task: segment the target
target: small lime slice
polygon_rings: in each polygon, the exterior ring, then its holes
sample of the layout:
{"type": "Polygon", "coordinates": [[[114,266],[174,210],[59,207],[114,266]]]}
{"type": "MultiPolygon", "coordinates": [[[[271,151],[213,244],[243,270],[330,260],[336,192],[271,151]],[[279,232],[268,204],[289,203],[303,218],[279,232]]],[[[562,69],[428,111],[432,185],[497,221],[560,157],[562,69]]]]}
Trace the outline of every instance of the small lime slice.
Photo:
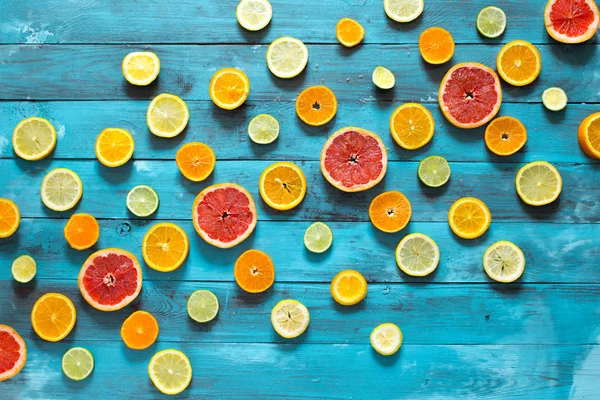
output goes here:
{"type": "Polygon", "coordinates": [[[135,187],[128,193],[126,201],[127,207],[133,214],[139,217],[147,217],[153,214],[157,209],[159,205],[159,198],[157,193],[150,186],[140,185],[135,187]]]}
{"type": "Polygon", "coordinates": [[[410,22],[416,19],[422,14],[424,7],[424,0],[384,0],[384,10],[388,17],[395,21],[403,23],[410,22]]]}
{"type": "Polygon", "coordinates": [[[78,175],[69,169],[63,168],[58,168],[49,172],[43,179],[40,191],[42,201],[46,206],[52,210],[61,212],[71,209],[78,203],[82,196],[83,192],[83,185],[78,175]]]}
{"type": "Polygon", "coordinates": [[[211,321],[217,316],[219,309],[219,305],[218,298],[211,292],[207,290],[196,290],[189,298],[187,304],[188,315],[194,320],[200,323],[205,323],[211,321]]]}
{"type": "Polygon", "coordinates": [[[568,98],[566,94],[563,89],[556,87],[552,87],[545,90],[542,95],[542,101],[545,107],[549,110],[554,111],[558,111],[562,110],[567,106],[568,98]]]}
{"type": "Polygon", "coordinates": [[[261,144],[270,144],[278,138],[280,128],[277,119],[268,114],[261,114],[254,117],[250,122],[248,126],[248,133],[250,138],[254,143],[261,144]]]}
{"type": "Polygon", "coordinates": [[[310,315],[308,309],[301,303],[295,300],[291,300],[282,300],[273,307],[271,315],[271,320],[274,330],[283,337],[288,339],[300,336],[308,327],[310,320],[310,315]]]}
{"type": "Polygon", "coordinates": [[[374,70],[372,74],[372,81],[378,88],[387,90],[393,88],[395,84],[395,78],[392,72],[386,68],[381,66],[377,66],[374,70]]]}
{"type": "Polygon", "coordinates": [[[499,241],[490,246],[486,251],[483,258],[483,262],[484,270],[490,278],[498,282],[505,283],[513,282],[521,276],[525,268],[525,258],[521,249],[511,242],[505,241],[499,241]]]}
{"type": "Polygon", "coordinates": [[[241,0],[236,9],[236,17],[239,24],[248,31],[257,31],[262,29],[268,25],[272,17],[272,7],[268,0],[241,0]]]}
{"type": "Polygon", "coordinates": [[[440,156],[430,156],[420,162],[418,168],[418,176],[422,183],[430,187],[439,187],[448,182],[451,174],[451,169],[446,159],[440,156]]]}
{"type": "Polygon", "coordinates": [[[62,359],[62,370],[67,377],[73,380],[82,380],[88,377],[92,373],[94,366],[94,359],[91,353],[87,349],[80,347],[75,347],[68,350],[64,355],[62,359]]]}
{"type": "Polygon", "coordinates": [[[495,38],[500,36],[505,31],[506,25],[506,16],[504,11],[497,7],[490,6],[481,10],[477,17],[477,29],[482,35],[488,38],[495,38]]]}
{"type": "Polygon", "coordinates": [[[31,281],[35,276],[37,271],[36,264],[34,259],[28,255],[21,255],[13,261],[12,265],[11,270],[13,277],[17,282],[22,283],[26,283],[31,281]]]}
{"type": "Polygon", "coordinates": [[[386,356],[390,356],[398,351],[403,341],[403,335],[400,329],[397,325],[390,323],[385,323],[376,327],[372,332],[370,336],[370,341],[373,348],[380,354],[386,356]]]}
{"type": "Polygon", "coordinates": [[[316,222],[309,226],[306,231],[304,237],[304,243],[307,249],[312,252],[317,253],[322,253],[329,249],[332,245],[333,235],[331,230],[328,225],[321,222],[316,222]]]}
{"type": "Polygon", "coordinates": [[[396,260],[400,269],[407,274],[413,276],[425,276],[430,274],[437,268],[440,258],[440,253],[437,244],[429,237],[423,234],[415,233],[406,236],[401,240],[396,249],[396,260]]]}

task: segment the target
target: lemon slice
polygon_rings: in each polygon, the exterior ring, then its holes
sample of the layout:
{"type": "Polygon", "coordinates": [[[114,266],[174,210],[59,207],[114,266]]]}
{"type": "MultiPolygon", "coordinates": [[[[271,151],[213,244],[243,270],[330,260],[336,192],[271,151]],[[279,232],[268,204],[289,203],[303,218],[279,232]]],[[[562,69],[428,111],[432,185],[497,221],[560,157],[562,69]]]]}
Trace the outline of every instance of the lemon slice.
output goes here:
{"type": "Polygon", "coordinates": [[[42,159],[49,155],[55,148],[57,140],[56,132],[54,127],[47,119],[36,117],[31,117],[21,121],[15,128],[13,132],[12,142],[15,153],[21,158],[29,161],[33,161],[42,159]]]}
{"type": "Polygon", "coordinates": [[[562,189],[562,179],[560,174],[556,168],[547,162],[538,161],[530,163],[522,167],[517,174],[515,182],[517,192],[520,197],[526,204],[534,206],[541,206],[549,204],[556,200],[560,194],[562,189]]]}
{"type": "Polygon", "coordinates": [[[172,349],[166,349],[155,354],[151,359],[148,365],[148,372],[151,380],[158,390],[167,395],[174,395],[180,393],[187,388],[192,378],[192,367],[188,358],[183,352],[172,349]]]}
{"type": "Polygon", "coordinates": [[[507,241],[500,241],[490,246],[486,251],[483,257],[483,262],[484,270],[490,278],[498,282],[507,283],[514,282],[523,274],[525,266],[525,258],[523,253],[519,247],[512,243],[507,241]]]}
{"type": "Polygon", "coordinates": [[[384,10],[388,17],[395,21],[403,23],[410,22],[416,19],[422,14],[424,7],[424,0],[384,0],[384,10]]]}
{"type": "Polygon", "coordinates": [[[21,255],[13,261],[11,269],[12,275],[15,280],[20,283],[26,283],[31,281],[35,277],[37,269],[35,260],[31,256],[27,255],[21,255]]]}
{"type": "Polygon", "coordinates": [[[153,214],[158,209],[159,203],[159,197],[155,190],[149,186],[145,185],[139,185],[130,190],[127,196],[126,205],[130,212],[139,217],[147,217],[153,214]]]}
{"type": "Polygon", "coordinates": [[[477,17],[476,25],[479,32],[484,36],[488,38],[495,38],[501,35],[505,31],[506,25],[506,16],[503,10],[497,7],[489,6],[481,10],[477,17]]]}
{"type": "Polygon", "coordinates": [[[303,71],[307,64],[308,60],[308,50],[304,43],[297,39],[290,37],[281,37],[272,42],[267,51],[266,56],[267,64],[270,71],[277,77],[286,79],[295,77],[303,71]]]}
{"type": "Polygon", "coordinates": [[[305,232],[304,241],[305,247],[310,251],[314,253],[323,253],[331,247],[333,239],[333,235],[331,230],[327,224],[320,222],[316,222],[309,226],[305,232]]]}
{"type": "Polygon", "coordinates": [[[92,373],[94,366],[94,359],[92,354],[87,349],[79,347],[75,347],[68,350],[64,355],[62,359],[62,370],[67,377],[73,380],[82,380],[88,377],[92,373]]]}
{"type": "Polygon", "coordinates": [[[56,211],[65,211],[74,207],[82,197],[83,191],[82,183],[77,174],[69,169],[63,168],[58,168],[49,172],[43,179],[40,191],[42,202],[50,209],[56,211]]]}
{"type": "Polygon", "coordinates": [[[254,117],[250,122],[248,126],[248,133],[250,138],[254,143],[261,144],[269,144],[275,141],[278,137],[280,128],[279,123],[276,118],[268,114],[261,114],[254,117]]]}
{"type": "Polygon", "coordinates": [[[406,235],[400,242],[396,249],[396,258],[397,264],[402,271],[411,276],[425,276],[433,272],[438,266],[440,258],[440,253],[437,244],[429,237],[423,234],[417,233],[406,235]]]}
{"type": "Polygon", "coordinates": [[[542,101],[545,107],[549,110],[554,111],[558,111],[562,110],[566,107],[568,102],[568,98],[566,94],[563,89],[556,87],[552,87],[545,90],[542,95],[542,101]]]}
{"type": "Polygon", "coordinates": [[[98,159],[105,166],[113,168],[123,165],[130,160],[134,152],[135,144],[132,135],[126,130],[118,128],[105,128],[98,136],[95,143],[95,152],[98,159]]]}
{"type": "Polygon", "coordinates": [[[381,66],[377,66],[374,70],[372,74],[372,81],[378,88],[387,90],[393,88],[395,84],[395,78],[392,72],[386,68],[381,66]]]}
{"type": "Polygon", "coordinates": [[[251,31],[257,31],[262,29],[268,25],[272,17],[272,7],[268,0],[241,0],[236,9],[236,17],[239,24],[245,29],[251,31]]]}
{"type": "Polygon", "coordinates": [[[211,321],[217,316],[219,309],[219,305],[218,298],[211,292],[207,290],[196,290],[189,298],[187,304],[188,315],[197,322],[204,323],[211,321]]]}
{"type": "Polygon", "coordinates": [[[189,111],[185,102],[177,96],[165,93],[157,96],[151,102],[147,111],[147,124],[151,132],[155,135],[160,137],[169,138],[175,137],[183,131],[187,125],[189,118],[189,111]]]}
{"type": "Polygon", "coordinates": [[[398,351],[403,341],[403,334],[397,325],[390,323],[385,323],[376,327],[372,332],[370,336],[370,341],[373,348],[380,354],[386,356],[390,356],[398,351]]]}
{"type": "Polygon", "coordinates": [[[276,332],[284,338],[294,338],[300,336],[308,327],[310,319],[309,310],[302,304],[295,300],[282,300],[273,307],[271,315],[271,322],[276,332]]]}
{"type": "Polygon", "coordinates": [[[122,62],[122,73],[126,80],[130,83],[137,86],[147,86],[155,80],[159,74],[160,70],[160,61],[157,55],[152,52],[132,52],[125,56],[122,62]]]}

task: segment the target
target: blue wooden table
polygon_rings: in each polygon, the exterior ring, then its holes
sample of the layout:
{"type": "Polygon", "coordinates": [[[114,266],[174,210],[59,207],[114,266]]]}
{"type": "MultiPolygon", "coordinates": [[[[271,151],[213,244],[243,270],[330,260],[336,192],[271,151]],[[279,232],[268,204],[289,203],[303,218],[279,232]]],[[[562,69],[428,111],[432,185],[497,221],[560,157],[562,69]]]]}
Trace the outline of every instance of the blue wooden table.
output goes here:
{"type": "Polygon", "coordinates": [[[577,143],[577,127],[584,117],[600,110],[600,55],[597,37],[582,45],[562,45],[549,38],[542,23],[545,0],[460,1],[426,0],[424,14],[411,24],[397,24],[386,17],[380,0],[272,0],[274,19],[263,32],[244,31],[235,20],[236,0],[36,0],[3,0],[0,9],[0,196],[15,200],[22,213],[21,227],[11,238],[0,240],[0,323],[14,327],[28,343],[28,361],[21,374],[0,384],[2,399],[85,398],[164,398],[148,380],[147,363],[156,350],[178,348],[190,357],[194,372],[192,383],[180,398],[241,399],[335,399],[445,398],[599,399],[600,387],[600,163],[584,155],[577,143]],[[508,158],[495,157],[485,148],[482,129],[463,131],[448,125],[436,106],[439,82],[451,64],[473,60],[493,67],[500,45],[515,39],[527,39],[539,48],[543,61],[541,76],[524,89],[503,84],[504,100],[500,114],[520,118],[530,134],[525,149],[508,158]],[[140,243],[147,229],[158,220],[174,221],[188,232],[191,248],[187,262],[175,272],[163,274],[144,266],[143,291],[136,301],[120,312],[104,313],[89,307],[77,289],[77,275],[84,260],[95,249],[117,247],[131,251],[141,259],[140,243]],[[328,134],[351,124],[379,133],[389,150],[390,162],[386,179],[373,190],[347,195],[331,187],[321,175],[317,158],[328,134]],[[232,250],[220,250],[206,244],[193,230],[190,209],[195,195],[208,184],[233,181],[245,186],[257,201],[259,222],[253,236],[232,250]],[[45,173],[58,166],[74,169],[84,181],[84,197],[74,212],[89,212],[99,219],[102,237],[93,250],[76,252],[67,246],[61,232],[71,212],[55,213],[42,206],[38,189],[45,173]],[[262,170],[276,160],[296,161],[305,172],[309,184],[305,201],[291,212],[274,212],[260,200],[257,183],[262,170]],[[74,331],[60,343],[43,342],[33,331],[28,317],[35,300],[50,290],[67,294],[77,306],[78,318],[74,331]],[[523,163],[541,159],[557,165],[565,183],[559,201],[536,209],[523,204],[515,193],[514,176],[523,163]],[[437,129],[432,143],[412,153],[398,148],[389,135],[389,115],[398,105],[408,101],[422,102],[434,115],[437,129]],[[47,117],[57,129],[59,144],[47,160],[29,163],[15,157],[9,141],[18,121],[31,116],[47,117]],[[393,251],[401,238],[412,231],[431,235],[441,248],[441,262],[434,275],[412,279],[398,270],[393,251]],[[189,104],[191,118],[186,132],[169,141],[149,133],[144,116],[150,99],[164,91],[179,95],[189,104]],[[277,271],[275,286],[262,295],[245,295],[233,281],[233,262],[249,247],[264,250],[272,257],[277,271]],[[488,204],[494,220],[486,236],[466,242],[453,235],[446,222],[449,207],[459,196],[476,196],[488,204]],[[492,283],[485,274],[480,261],[486,248],[497,240],[511,240],[523,249],[528,262],[520,281],[509,285],[492,283]],[[398,234],[384,234],[371,227],[367,207],[376,194],[393,189],[403,191],[412,203],[413,217],[408,227],[398,234]],[[309,46],[309,65],[304,73],[292,80],[277,79],[266,69],[265,54],[268,44],[281,35],[299,38],[309,46]],[[308,127],[296,118],[293,101],[303,88],[322,83],[334,90],[340,104],[336,119],[322,128],[308,127]],[[211,74],[223,67],[239,67],[251,78],[251,93],[245,106],[226,112],[213,105],[207,93],[211,74]],[[104,127],[128,128],[137,142],[134,159],[119,169],[107,169],[94,158],[93,142],[104,127]],[[218,159],[214,174],[204,183],[191,183],[181,176],[173,159],[179,146],[190,141],[200,141],[212,146],[218,159]],[[269,322],[271,308],[282,298],[296,298],[309,308],[312,320],[306,333],[294,340],[281,339],[269,322]],[[146,351],[129,350],[120,340],[119,329],[126,316],[140,308],[156,315],[161,328],[158,342],[146,351]],[[145,88],[133,87],[123,79],[120,63],[127,52],[147,49],[159,54],[162,69],[157,83],[145,88]],[[419,57],[418,36],[428,26],[442,26],[451,32],[457,44],[453,60],[444,66],[428,66],[419,57]],[[368,297],[356,307],[340,307],[330,297],[329,282],[342,269],[358,269],[369,281],[368,297]],[[86,381],[72,382],[61,374],[61,354],[74,345],[90,348],[96,359],[96,369],[86,381]],[[452,180],[441,189],[426,189],[416,178],[417,161],[434,154],[448,158],[452,169],[452,180]],[[209,289],[217,295],[222,306],[215,322],[199,325],[186,316],[186,298],[196,289],[209,289]],[[125,195],[136,184],[152,184],[162,201],[152,220],[136,218],[126,210],[125,195]],[[370,330],[384,321],[400,325],[405,342],[395,357],[380,357],[369,345],[370,330]],[[505,9],[509,27],[499,39],[483,39],[474,27],[478,11],[491,3],[505,9]],[[253,145],[245,132],[250,118],[266,112],[280,119],[281,135],[273,145],[253,145]],[[320,256],[306,252],[302,242],[304,230],[314,220],[328,221],[335,235],[333,248],[320,256]],[[349,50],[335,42],[335,23],[342,17],[356,18],[367,29],[364,44],[349,50]],[[29,285],[13,282],[9,266],[19,254],[31,254],[38,263],[38,275],[29,285]],[[570,101],[565,111],[553,113],[543,109],[540,93],[552,85],[564,88],[570,101]],[[384,65],[396,74],[396,89],[384,92],[376,89],[369,76],[376,65],[384,65]]]}

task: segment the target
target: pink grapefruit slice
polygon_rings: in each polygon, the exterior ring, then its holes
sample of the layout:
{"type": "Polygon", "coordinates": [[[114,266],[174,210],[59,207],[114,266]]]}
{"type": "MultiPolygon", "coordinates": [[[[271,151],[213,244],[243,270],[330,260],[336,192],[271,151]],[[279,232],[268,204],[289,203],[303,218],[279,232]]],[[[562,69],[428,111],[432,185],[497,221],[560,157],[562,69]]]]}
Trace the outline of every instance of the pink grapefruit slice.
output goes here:
{"type": "Polygon", "coordinates": [[[194,202],[192,212],[193,224],[198,234],[208,243],[220,248],[231,248],[245,240],[253,231],[257,222],[257,213],[254,201],[249,193],[241,186],[231,183],[211,185],[199,193],[194,202]]]}
{"type": "Polygon", "coordinates": [[[546,28],[549,35],[556,40],[563,43],[582,43],[592,38],[598,29],[599,23],[599,10],[594,0],[549,0],[546,6],[544,15],[546,28]]]}
{"type": "Polygon", "coordinates": [[[89,256],[83,265],[79,275],[78,284],[83,298],[93,307],[102,311],[113,311],[118,310],[128,305],[139,295],[142,285],[142,271],[136,256],[124,250],[112,248],[98,251],[89,256]]]}
{"type": "Polygon", "coordinates": [[[356,127],[347,127],[339,130],[330,137],[325,144],[321,154],[320,165],[323,175],[334,187],[346,192],[358,192],[372,188],[382,180],[386,173],[388,160],[386,148],[380,138],[372,132],[356,127]]]}
{"type": "Polygon", "coordinates": [[[19,373],[25,364],[27,356],[26,344],[22,338],[14,329],[9,326],[0,324],[0,381],[3,381],[13,377],[19,373]]]}
{"type": "Polygon", "coordinates": [[[467,129],[480,127],[490,121],[499,111],[502,100],[502,92],[499,78],[493,70],[479,63],[470,62],[455,65],[445,75],[441,83],[439,91],[439,104],[442,112],[448,121],[456,127],[467,129]]]}

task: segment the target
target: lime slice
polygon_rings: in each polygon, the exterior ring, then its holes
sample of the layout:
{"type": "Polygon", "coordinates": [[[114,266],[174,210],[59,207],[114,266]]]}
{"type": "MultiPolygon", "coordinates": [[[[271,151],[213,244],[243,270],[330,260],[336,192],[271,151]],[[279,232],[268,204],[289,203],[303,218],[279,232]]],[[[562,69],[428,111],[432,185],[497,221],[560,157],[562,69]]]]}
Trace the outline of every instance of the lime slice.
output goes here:
{"type": "Polygon", "coordinates": [[[21,255],[13,261],[12,265],[11,270],[13,277],[17,282],[24,283],[30,282],[35,276],[37,271],[36,264],[35,260],[31,256],[27,255],[21,255]]]}
{"type": "Polygon", "coordinates": [[[219,305],[218,298],[211,292],[207,290],[196,290],[189,298],[187,304],[188,315],[197,322],[204,323],[211,321],[217,316],[219,309],[219,305]]]}
{"type": "Polygon", "coordinates": [[[160,70],[160,61],[157,55],[152,52],[132,52],[125,56],[122,62],[122,72],[126,80],[130,83],[137,86],[146,86],[153,82],[158,77],[160,70]]]}
{"type": "Polygon", "coordinates": [[[560,194],[562,189],[562,179],[560,174],[556,168],[547,162],[538,161],[527,164],[520,169],[516,177],[515,183],[517,192],[521,198],[526,204],[534,206],[541,206],[549,204],[556,200],[560,194]]]}
{"type": "Polygon", "coordinates": [[[82,197],[83,191],[82,182],[76,173],[66,168],[58,168],[49,172],[43,179],[40,191],[42,202],[49,208],[55,211],[65,211],[74,207],[82,197]]]}
{"type": "Polygon", "coordinates": [[[439,187],[448,182],[451,174],[451,169],[446,159],[440,156],[430,156],[420,162],[418,168],[418,176],[421,182],[427,186],[432,187],[439,187]]]}
{"type": "Polygon", "coordinates": [[[157,193],[150,186],[140,185],[135,187],[128,193],[126,201],[127,207],[131,213],[139,217],[147,217],[153,214],[157,209],[159,205],[159,198],[157,193]]]}
{"type": "Polygon", "coordinates": [[[268,0],[242,0],[238,5],[236,11],[236,17],[239,24],[248,31],[257,31],[262,29],[268,25],[272,17],[272,7],[268,0]]]}
{"type": "Polygon", "coordinates": [[[484,270],[490,278],[498,282],[509,283],[518,279],[524,271],[525,265],[525,258],[523,253],[519,247],[512,243],[507,241],[500,241],[490,246],[486,251],[483,257],[483,262],[484,270]]]}
{"type": "Polygon", "coordinates": [[[43,118],[33,117],[22,120],[16,127],[13,132],[12,142],[15,153],[21,158],[30,161],[39,160],[44,158],[50,154],[54,149],[57,141],[57,136],[54,126],[47,120],[43,118]]]}
{"type": "Polygon", "coordinates": [[[300,336],[308,327],[310,319],[309,310],[302,304],[295,300],[282,300],[273,307],[271,315],[271,321],[275,331],[281,336],[285,338],[294,338],[300,336]]]}
{"type": "Polygon", "coordinates": [[[413,21],[420,16],[424,8],[424,0],[384,0],[384,10],[388,17],[395,21],[404,23],[413,21]]]}
{"type": "Polygon", "coordinates": [[[328,225],[321,222],[316,222],[309,226],[306,231],[304,237],[304,243],[307,249],[312,252],[317,253],[322,253],[329,249],[332,245],[333,235],[331,230],[328,225]]]}
{"type": "Polygon", "coordinates": [[[392,72],[386,68],[381,66],[377,66],[374,70],[372,74],[372,81],[378,88],[383,89],[390,89],[394,87],[395,83],[395,78],[392,72]]]}
{"type": "Polygon", "coordinates": [[[407,274],[413,276],[425,276],[433,272],[438,266],[440,258],[440,253],[437,244],[429,237],[423,234],[417,233],[406,235],[399,243],[396,250],[396,260],[399,268],[407,274]]]}
{"type": "Polygon", "coordinates": [[[266,56],[267,64],[270,71],[277,77],[286,79],[295,77],[301,73],[307,65],[308,59],[308,50],[304,43],[297,39],[290,37],[281,37],[272,42],[267,51],[266,56]]]}
{"type": "Polygon", "coordinates": [[[562,110],[567,106],[568,98],[566,94],[563,89],[556,87],[552,87],[545,90],[542,95],[542,102],[546,108],[552,111],[558,111],[562,110]]]}
{"type": "Polygon", "coordinates": [[[484,36],[488,38],[495,38],[501,35],[505,31],[506,25],[506,15],[499,7],[490,6],[481,10],[477,17],[477,22],[476,22],[478,31],[484,36]]]}
{"type": "Polygon", "coordinates": [[[370,336],[370,341],[373,348],[380,354],[386,356],[390,356],[398,351],[403,341],[403,334],[397,325],[390,323],[385,323],[376,327],[372,332],[370,336]]]}
{"type": "Polygon", "coordinates": [[[268,114],[261,114],[254,117],[250,122],[248,128],[248,133],[250,138],[254,143],[261,144],[267,144],[271,143],[277,139],[279,134],[279,124],[276,118],[268,114]]]}
{"type": "Polygon", "coordinates": [[[91,353],[87,349],[80,347],[75,347],[68,350],[64,355],[62,359],[62,370],[67,377],[73,380],[82,380],[88,377],[92,373],[94,366],[94,359],[91,353]]]}
{"type": "Polygon", "coordinates": [[[183,352],[172,349],[166,349],[155,354],[151,359],[148,366],[148,370],[149,376],[156,388],[166,395],[174,395],[180,393],[187,388],[192,378],[192,367],[188,358],[183,352]]]}

